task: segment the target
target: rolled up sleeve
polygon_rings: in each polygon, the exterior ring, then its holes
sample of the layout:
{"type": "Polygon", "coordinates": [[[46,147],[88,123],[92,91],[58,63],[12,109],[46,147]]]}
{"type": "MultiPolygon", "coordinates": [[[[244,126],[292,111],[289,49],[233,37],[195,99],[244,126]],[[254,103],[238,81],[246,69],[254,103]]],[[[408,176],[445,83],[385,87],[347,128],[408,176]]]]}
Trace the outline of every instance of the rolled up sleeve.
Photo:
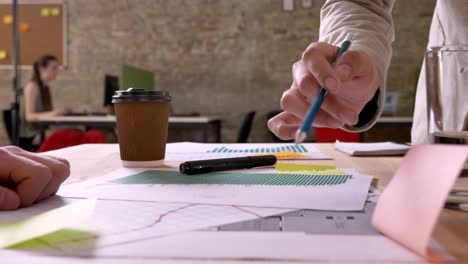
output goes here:
{"type": "Polygon", "coordinates": [[[353,132],[359,132],[364,131],[373,126],[380,115],[382,111],[385,96],[386,78],[392,54],[392,49],[391,44],[394,39],[394,32],[393,21],[391,13],[395,0],[350,0],[346,1],[342,0],[327,0],[321,10],[320,41],[339,46],[349,34],[353,37],[353,42],[350,49],[362,51],[366,52],[374,60],[379,76],[379,88],[373,98],[363,110],[360,115],[360,120],[356,126],[345,126],[344,129],[353,132]]]}

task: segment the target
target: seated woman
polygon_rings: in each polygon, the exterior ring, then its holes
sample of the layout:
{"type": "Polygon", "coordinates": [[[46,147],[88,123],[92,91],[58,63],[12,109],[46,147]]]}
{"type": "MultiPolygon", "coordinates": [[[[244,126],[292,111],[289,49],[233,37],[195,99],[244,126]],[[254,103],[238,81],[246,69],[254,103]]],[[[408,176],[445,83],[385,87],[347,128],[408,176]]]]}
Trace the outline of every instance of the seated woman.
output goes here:
{"type": "Polygon", "coordinates": [[[46,151],[75,145],[85,143],[105,143],[104,135],[98,131],[91,131],[85,134],[80,131],[67,129],[55,133],[45,141],[41,148],[41,144],[45,139],[39,133],[39,129],[36,123],[41,117],[47,117],[65,115],[71,112],[68,108],[58,109],[54,109],[50,91],[49,83],[57,78],[59,63],[56,57],[49,55],[45,55],[35,62],[33,68],[33,75],[31,79],[25,87],[21,105],[20,142],[20,147],[29,151],[46,151]]]}

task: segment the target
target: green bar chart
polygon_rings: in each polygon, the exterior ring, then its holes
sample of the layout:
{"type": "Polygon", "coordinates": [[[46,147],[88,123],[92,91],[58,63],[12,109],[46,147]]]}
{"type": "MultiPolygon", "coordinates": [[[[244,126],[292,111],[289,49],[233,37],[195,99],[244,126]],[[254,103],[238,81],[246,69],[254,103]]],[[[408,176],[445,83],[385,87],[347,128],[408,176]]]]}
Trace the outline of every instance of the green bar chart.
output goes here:
{"type": "Polygon", "coordinates": [[[187,176],[174,171],[159,171],[151,170],[112,181],[110,183],[123,184],[182,184],[186,185],[197,184],[226,185],[259,185],[282,186],[314,186],[335,185],[344,184],[353,177],[350,175],[311,175],[287,173],[213,173],[187,176]]]}
{"type": "Polygon", "coordinates": [[[246,148],[232,148],[225,146],[218,147],[211,150],[208,150],[207,153],[256,153],[260,154],[267,153],[275,153],[285,151],[289,151],[299,153],[308,153],[309,151],[304,146],[300,145],[286,145],[282,146],[268,147],[246,148]]]}

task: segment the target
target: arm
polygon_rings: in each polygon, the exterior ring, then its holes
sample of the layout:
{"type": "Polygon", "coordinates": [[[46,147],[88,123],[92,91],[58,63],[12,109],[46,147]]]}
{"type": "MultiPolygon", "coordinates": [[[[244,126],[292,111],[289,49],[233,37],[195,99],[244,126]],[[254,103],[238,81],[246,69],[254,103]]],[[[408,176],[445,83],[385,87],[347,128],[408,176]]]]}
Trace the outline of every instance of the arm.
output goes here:
{"type": "Polygon", "coordinates": [[[311,105],[314,101],[322,86],[329,92],[313,122],[313,126],[318,127],[341,128],[354,132],[364,131],[373,125],[381,112],[385,90],[386,73],[388,69],[391,55],[391,42],[393,38],[393,27],[391,17],[391,12],[394,0],[359,0],[349,1],[328,0],[323,6],[321,16],[320,41],[311,43],[302,54],[301,60],[295,63],[292,68],[293,82],[290,88],[283,93],[280,103],[284,112],[268,120],[268,126],[273,133],[283,139],[293,139],[311,105]],[[351,48],[341,56],[332,68],[340,45],[346,38],[349,33],[353,38],[351,48]]]}
{"type": "Polygon", "coordinates": [[[321,15],[320,40],[339,47],[349,33],[353,36],[353,44],[349,50],[362,51],[368,54],[374,63],[378,73],[379,82],[379,88],[374,97],[364,108],[359,116],[359,121],[357,125],[353,126],[345,125],[344,128],[349,131],[363,131],[368,129],[374,125],[382,110],[384,101],[386,77],[389,66],[392,53],[391,43],[394,39],[393,22],[391,13],[395,0],[352,0],[347,1],[329,0],[322,6],[321,15]]]}
{"type": "Polygon", "coordinates": [[[57,115],[55,111],[41,112],[37,112],[35,111],[36,107],[36,99],[39,95],[39,90],[38,92],[39,87],[35,84],[31,82],[30,81],[25,88],[24,92],[24,96],[25,100],[24,99],[25,107],[25,118],[27,122],[36,122],[41,117],[46,117],[55,116],[57,115]]]}

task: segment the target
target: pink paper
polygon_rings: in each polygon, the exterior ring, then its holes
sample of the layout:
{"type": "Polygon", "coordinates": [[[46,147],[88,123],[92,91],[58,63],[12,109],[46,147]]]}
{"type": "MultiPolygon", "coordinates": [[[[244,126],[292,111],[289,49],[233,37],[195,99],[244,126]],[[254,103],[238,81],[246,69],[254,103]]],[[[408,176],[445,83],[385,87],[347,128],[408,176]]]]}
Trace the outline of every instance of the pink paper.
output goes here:
{"type": "Polygon", "coordinates": [[[438,255],[428,250],[428,246],[434,226],[447,197],[456,179],[459,175],[468,157],[468,146],[444,145],[418,145],[413,147],[404,158],[399,168],[379,199],[372,221],[374,227],[387,236],[426,258],[433,261],[442,260],[438,255]]]}

